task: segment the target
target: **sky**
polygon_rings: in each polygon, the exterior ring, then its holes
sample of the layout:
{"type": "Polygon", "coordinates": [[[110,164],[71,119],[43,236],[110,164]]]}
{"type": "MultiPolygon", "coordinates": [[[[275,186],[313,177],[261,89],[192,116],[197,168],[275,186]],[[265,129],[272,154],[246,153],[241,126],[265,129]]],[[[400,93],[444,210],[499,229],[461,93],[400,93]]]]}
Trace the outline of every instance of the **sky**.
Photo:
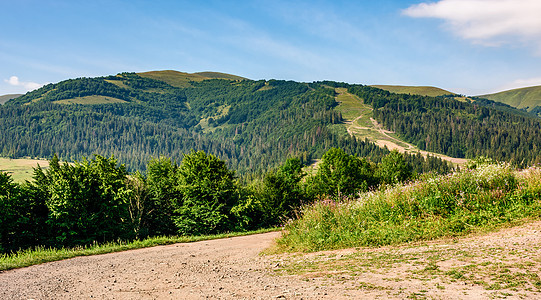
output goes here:
{"type": "Polygon", "coordinates": [[[137,72],[157,70],[175,70],[185,72],[217,71],[255,79],[280,79],[306,82],[328,80],[369,85],[376,84],[435,86],[466,95],[477,95],[526,86],[541,85],[541,0],[426,0],[276,1],[217,1],[63,0],[0,0],[0,95],[27,92],[48,83],[54,83],[71,78],[104,76],[125,72],[137,72]]]}

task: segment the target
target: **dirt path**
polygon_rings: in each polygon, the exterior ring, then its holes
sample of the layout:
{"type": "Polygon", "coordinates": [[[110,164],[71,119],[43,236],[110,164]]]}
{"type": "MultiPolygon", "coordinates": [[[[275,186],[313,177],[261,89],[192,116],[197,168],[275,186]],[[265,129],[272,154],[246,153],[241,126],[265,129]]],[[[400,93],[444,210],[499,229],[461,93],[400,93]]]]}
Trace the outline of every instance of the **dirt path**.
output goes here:
{"type": "Polygon", "coordinates": [[[362,299],[399,299],[414,298],[447,299],[467,298],[482,299],[498,298],[519,299],[541,299],[541,222],[538,221],[486,235],[469,237],[458,240],[444,240],[415,245],[362,249],[349,249],[308,254],[260,255],[261,251],[270,246],[275,238],[279,237],[279,232],[184,244],[177,244],[96,256],[82,257],[0,273],[0,299],[362,299]]]}

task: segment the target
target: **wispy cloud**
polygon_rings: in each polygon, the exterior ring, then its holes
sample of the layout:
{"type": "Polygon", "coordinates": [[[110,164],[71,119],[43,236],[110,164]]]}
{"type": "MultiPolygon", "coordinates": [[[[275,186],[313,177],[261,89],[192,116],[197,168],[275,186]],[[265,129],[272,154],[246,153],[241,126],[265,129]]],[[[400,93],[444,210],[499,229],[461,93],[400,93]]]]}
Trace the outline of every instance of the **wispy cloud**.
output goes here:
{"type": "Polygon", "coordinates": [[[499,46],[507,43],[520,42],[534,45],[541,54],[541,1],[537,0],[442,0],[435,2],[416,4],[402,11],[404,15],[417,18],[436,18],[445,20],[447,27],[458,36],[476,43],[491,46],[499,46]]]}
{"type": "Polygon", "coordinates": [[[8,79],[5,79],[4,81],[13,86],[22,87],[27,91],[29,91],[34,90],[43,86],[45,84],[41,84],[33,82],[28,82],[20,81],[18,77],[16,76],[12,76],[8,79]]]}

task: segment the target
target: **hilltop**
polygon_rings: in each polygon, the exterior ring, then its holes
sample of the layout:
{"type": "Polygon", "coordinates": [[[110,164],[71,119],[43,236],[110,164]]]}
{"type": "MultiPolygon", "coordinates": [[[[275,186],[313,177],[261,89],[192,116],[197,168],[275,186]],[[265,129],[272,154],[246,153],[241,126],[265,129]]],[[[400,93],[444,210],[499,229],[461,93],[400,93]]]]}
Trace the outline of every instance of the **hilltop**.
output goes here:
{"type": "Polygon", "coordinates": [[[163,81],[172,86],[182,88],[190,87],[191,86],[190,82],[199,82],[205,80],[214,79],[237,80],[246,80],[246,78],[234,75],[224,73],[214,72],[204,72],[188,73],[171,70],[165,70],[163,71],[153,71],[138,73],[137,74],[142,77],[163,81]]]}
{"type": "Polygon", "coordinates": [[[436,87],[428,86],[412,86],[390,85],[370,85],[373,87],[385,90],[393,93],[402,94],[408,94],[434,97],[448,95],[455,95],[455,93],[436,87]]]}
{"type": "Polygon", "coordinates": [[[477,97],[493,100],[504,103],[519,109],[524,109],[528,111],[540,110],[541,106],[541,86],[533,86],[531,87],[521,88],[509,90],[491,94],[481,95],[477,97]]]}
{"type": "Polygon", "coordinates": [[[12,99],[16,98],[20,96],[22,96],[22,94],[8,94],[6,95],[1,95],[0,98],[0,105],[3,104],[8,101],[12,99]]]}

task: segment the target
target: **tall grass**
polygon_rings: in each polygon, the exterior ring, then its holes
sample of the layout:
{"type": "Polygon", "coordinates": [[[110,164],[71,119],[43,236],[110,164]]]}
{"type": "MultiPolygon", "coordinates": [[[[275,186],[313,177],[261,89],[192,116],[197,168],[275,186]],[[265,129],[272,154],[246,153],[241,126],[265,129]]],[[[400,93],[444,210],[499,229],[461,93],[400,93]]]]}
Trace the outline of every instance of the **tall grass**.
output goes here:
{"type": "Polygon", "coordinates": [[[355,201],[337,202],[330,200],[318,202],[303,209],[298,219],[292,221],[286,225],[286,233],[278,242],[280,248],[287,251],[315,251],[360,246],[379,246],[468,234],[474,231],[488,230],[508,223],[519,222],[525,218],[541,218],[541,168],[532,168],[518,172],[506,164],[481,165],[475,170],[466,170],[442,176],[426,175],[415,182],[361,194],[355,201]]]}
{"type": "Polygon", "coordinates": [[[268,232],[278,230],[273,228],[270,229],[262,229],[257,231],[228,233],[213,235],[190,236],[154,237],[142,240],[112,242],[103,244],[95,244],[70,248],[52,248],[38,247],[31,249],[22,250],[12,254],[0,254],[0,271],[25,267],[38,264],[66,259],[81,256],[86,256],[110,253],[169,244],[193,242],[253,234],[268,232]]]}

